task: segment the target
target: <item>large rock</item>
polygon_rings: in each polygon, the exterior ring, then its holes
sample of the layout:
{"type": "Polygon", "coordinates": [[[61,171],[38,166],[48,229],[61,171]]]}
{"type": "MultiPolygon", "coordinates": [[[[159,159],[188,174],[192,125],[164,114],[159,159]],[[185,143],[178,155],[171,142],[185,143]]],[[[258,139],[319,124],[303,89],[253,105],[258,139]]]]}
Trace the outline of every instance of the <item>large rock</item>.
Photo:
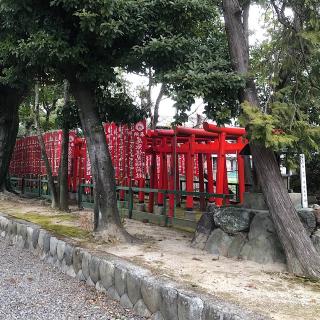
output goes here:
{"type": "Polygon", "coordinates": [[[228,250],[227,256],[231,258],[238,258],[243,247],[247,241],[247,234],[245,233],[239,233],[233,238],[228,250]]]}
{"type": "Polygon", "coordinates": [[[317,225],[318,226],[320,226],[320,209],[316,209],[314,212],[315,217],[317,225]]]}
{"type": "Polygon", "coordinates": [[[216,226],[220,228],[227,233],[235,234],[236,233],[249,230],[250,223],[252,219],[253,215],[250,211],[242,208],[236,207],[221,207],[214,215],[214,222],[216,226]]]}
{"type": "Polygon", "coordinates": [[[233,238],[223,231],[223,230],[219,229],[215,229],[211,234],[209,237],[207,242],[205,246],[205,250],[213,254],[218,255],[227,256],[228,251],[233,239],[233,238]]]}
{"type": "Polygon", "coordinates": [[[280,242],[278,237],[276,233],[274,225],[269,214],[265,213],[257,213],[254,218],[252,222],[250,227],[250,231],[248,235],[249,240],[242,248],[240,253],[240,257],[244,259],[251,260],[260,263],[264,264],[275,263],[285,263],[286,259],[280,242]]]}
{"type": "Polygon", "coordinates": [[[301,209],[303,210],[298,210],[298,214],[303,225],[310,235],[315,231],[317,222],[316,223],[316,218],[313,209],[301,209]]]}
{"type": "Polygon", "coordinates": [[[214,228],[214,213],[215,212],[211,211],[203,214],[197,224],[196,230],[193,238],[191,243],[191,247],[197,248],[203,250],[210,234],[214,228]]]}
{"type": "Polygon", "coordinates": [[[317,250],[320,255],[320,229],[319,229],[313,234],[312,239],[312,241],[316,250],[317,250]]]}

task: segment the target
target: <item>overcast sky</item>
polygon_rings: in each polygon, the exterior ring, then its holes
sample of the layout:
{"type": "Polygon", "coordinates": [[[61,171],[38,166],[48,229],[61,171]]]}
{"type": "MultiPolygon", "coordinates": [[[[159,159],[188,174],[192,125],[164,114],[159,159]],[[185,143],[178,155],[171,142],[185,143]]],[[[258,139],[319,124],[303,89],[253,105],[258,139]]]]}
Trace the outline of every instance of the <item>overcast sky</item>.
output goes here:
{"type": "MultiPolygon", "coordinates": [[[[263,25],[263,13],[262,8],[256,5],[252,5],[250,9],[249,21],[250,35],[250,45],[254,45],[255,43],[260,42],[265,38],[264,34],[263,25]]],[[[159,116],[159,125],[169,125],[173,120],[175,113],[175,108],[173,108],[174,101],[169,98],[164,98],[160,105],[159,116]]],[[[133,90],[139,86],[143,85],[147,87],[147,78],[133,74],[129,74],[126,78],[132,85],[133,90]]],[[[195,117],[197,113],[202,115],[203,110],[203,105],[201,99],[197,100],[190,113],[193,113],[193,117],[195,117]]],[[[152,90],[152,97],[153,101],[155,101],[159,92],[160,86],[157,87],[152,90]]],[[[188,125],[192,125],[191,121],[188,125]]]]}

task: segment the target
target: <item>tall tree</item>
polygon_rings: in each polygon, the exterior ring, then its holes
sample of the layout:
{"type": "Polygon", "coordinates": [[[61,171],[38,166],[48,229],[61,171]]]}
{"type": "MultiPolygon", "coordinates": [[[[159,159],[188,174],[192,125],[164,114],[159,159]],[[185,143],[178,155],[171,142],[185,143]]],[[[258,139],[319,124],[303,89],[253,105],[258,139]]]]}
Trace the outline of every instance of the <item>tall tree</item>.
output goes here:
{"type": "Polygon", "coordinates": [[[49,189],[51,194],[51,208],[59,208],[59,201],[58,194],[53,175],[52,169],[47,153],[45,143],[43,136],[43,132],[40,121],[40,104],[39,100],[40,90],[39,82],[37,81],[35,85],[34,94],[34,104],[32,112],[33,114],[35,126],[40,147],[42,158],[44,162],[46,169],[48,184],[49,189]]]}
{"type": "MultiPolygon", "coordinates": [[[[264,142],[258,139],[254,140],[252,135],[250,146],[257,173],[266,202],[268,206],[280,240],[285,251],[288,266],[290,271],[296,274],[301,274],[309,277],[316,278],[320,278],[320,258],[300,220],[293,204],[283,183],[278,165],[273,150],[265,146],[264,142]]],[[[250,1],[227,0],[223,0],[223,10],[230,53],[234,69],[240,74],[246,77],[246,83],[245,87],[241,92],[241,101],[247,105],[255,115],[260,114],[260,103],[254,79],[250,73],[249,49],[248,36],[248,16],[250,1]]],[[[268,115],[264,115],[264,119],[267,125],[268,115]]],[[[251,120],[253,122],[255,117],[253,116],[251,120]]],[[[249,124],[249,135],[251,128],[249,124]]]]}
{"type": "Polygon", "coordinates": [[[48,1],[28,0],[22,2],[17,0],[3,0],[0,9],[0,14],[7,19],[6,28],[14,31],[18,26],[25,31],[11,53],[17,64],[23,64],[33,72],[44,76],[53,72],[62,79],[68,79],[70,86],[70,90],[80,110],[80,116],[87,143],[92,170],[99,211],[99,221],[97,230],[108,239],[130,239],[122,226],[117,207],[114,173],[108,148],[96,99],[96,92],[102,85],[107,87],[114,81],[116,71],[115,67],[131,65],[131,69],[139,69],[143,63],[136,58],[135,47],[145,45],[153,39],[171,38],[178,34],[193,33],[197,27],[198,21],[206,20],[210,14],[206,7],[207,1],[203,0],[187,0],[170,1],[154,0],[131,1],[121,0],[110,3],[103,1],[90,0],[78,2],[63,0],[48,1]]]}
{"type": "Polygon", "coordinates": [[[0,85],[0,152],[0,192],[7,190],[10,191],[10,185],[8,185],[7,180],[9,169],[10,162],[14,147],[19,127],[19,123],[18,108],[24,97],[27,91],[25,88],[12,87],[8,85],[0,85]]]}

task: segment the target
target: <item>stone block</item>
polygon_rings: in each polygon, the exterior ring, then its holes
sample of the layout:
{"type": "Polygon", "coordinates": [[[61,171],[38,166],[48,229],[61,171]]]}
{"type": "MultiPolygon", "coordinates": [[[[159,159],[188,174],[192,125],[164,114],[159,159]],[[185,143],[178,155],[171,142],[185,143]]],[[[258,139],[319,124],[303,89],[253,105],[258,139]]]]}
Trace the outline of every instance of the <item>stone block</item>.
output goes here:
{"type": "Polygon", "coordinates": [[[83,252],[80,247],[76,247],[73,251],[73,255],[72,257],[74,270],[77,275],[79,271],[82,270],[82,262],[83,252]]]}
{"type": "Polygon", "coordinates": [[[142,298],[141,289],[141,281],[142,275],[135,271],[136,270],[132,271],[130,269],[127,274],[127,290],[128,296],[130,299],[133,305],[135,305],[136,304],[138,300],[142,298]]]}
{"type": "Polygon", "coordinates": [[[151,320],[165,320],[162,315],[160,311],[157,312],[153,314],[152,315],[150,319],[151,320]]]}
{"type": "Polygon", "coordinates": [[[195,211],[191,211],[187,210],[184,212],[184,216],[186,220],[195,221],[196,221],[196,213],[195,211]]]}
{"type": "Polygon", "coordinates": [[[44,247],[44,240],[46,232],[47,231],[41,230],[40,230],[38,238],[38,246],[41,251],[43,251],[44,247]]]}
{"type": "Polygon", "coordinates": [[[143,278],[141,282],[141,293],[144,301],[149,310],[153,313],[155,313],[160,309],[161,297],[161,284],[157,279],[147,277],[149,278],[143,278]]]}
{"type": "Polygon", "coordinates": [[[101,283],[106,290],[107,290],[111,287],[114,286],[115,280],[115,269],[114,265],[110,262],[105,260],[102,260],[99,266],[99,271],[100,275],[101,283]]]}
{"type": "Polygon", "coordinates": [[[64,252],[66,243],[64,241],[60,240],[59,239],[57,246],[57,256],[60,261],[62,261],[64,257],[64,252]]]}
{"type": "Polygon", "coordinates": [[[90,276],[90,270],[89,266],[91,258],[91,256],[88,252],[84,251],[83,253],[82,262],[82,271],[85,278],[88,279],[90,276]]]}
{"type": "Polygon", "coordinates": [[[107,293],[113,300],[120,301],[120,297],[116,289],[114,288],[116,287],[111,286],[113,287],[110,287],[107,291],[107,293]]]}
{"type": "Polygon", "coordinates": [[[50,252],[50,241],[51,237],[49,233],[46,232],[43,237],[43,252],[46,254],[50,252]]]}
{"type": "Polygon", "coordinates": [[[163,215],[164,213],[164,208],[163,206],[155,205],[154,206],[153,210],[154,209],[153,213],[159,215],[163,215]]]}
{"type": "Polygon", "coordinates": [[[214,220],[215,226],[219,227],[225,232],[231,234],[236,234],[236,233],[249,230],[250,225],[253,215],[250,210],[248,210],[238,207],[233,207],[222,207],[215,212],[214,216],[214,220]]]}
{"type": "Polygon", "coordinates": [[[54,237],[51,237],[50,240],[50,252],[51,256],[54,256],[52,257],[56,256],[57,252],[57,249],[58,239],[54,237]]]}
{"type": "Polygon", "coordinates": [[[12,235],[16,235],[17,233],[17,223],[13,221],[9,221],[8,223],[7,232],[9,236],[12,235]]]}
{"type": "Polygon", "coordinates": [[[145,203],[137,203],[136,206],[136,210],[141,212],[145,212],[146,211],[146,207],[145,203]]]}
{"type": "Polygon", "coordinates": [[[134,306],[133,311],[138,315],[142,317],[146,317],[147,318],[151,316],[151,313],[146,306],[143,300],[141,298],[134,306]]]}
{"type": "Polygon", "coordinates": [[[66,263],[67,267],[68,266],[72,265],[73,261],[73,250],[74,250],[73,246],[70,245],[66,243],[64,253],[64,259],[66,263]]]}
{"type": "Polygon", "coordinates": [[[178,319],[181,320],[188,320],[201,319],[202,313],[204,306],[204,305],[203,301],[199,298],[185,293],[179,292],[178,297],[178,319]]]}
{"type": "Polygon", "coordinates": [[[107,294],[107,291],[103,286],[101,282],[102,281],[98,281],[96,284],[96,290],[100,292],[102,292],[106,294],[107,294]]]}
{"type": "Polygon", "coordinates": [[[161,294],[160,311],[165,319],[176,320],[178,320],[178,304],[177,306],[178,298],[178,294],[176,289],[172,287],[164,285],[161,289],[161,294]]]}
{"type": "Polygon", "coordinates": [[[129,298],[127,294],[123,294],[121,297],[120,301],[120,305],[124,308],[128,309],[132,309],[133,308],[133,304],[129,298]]]}
{"type": "Polygon", "coordinates": [[[27,240],[27,226],[23,224],[19,223],[18,225],[17,223],[17,234],[21,236],[24,241],[27,240]]]}
{"type": "Polygon", "coordinates": [[[33,232],[33,228],[32,228],[29,226],[27,226],[27,238],[26,242],[28,243],[28,248],[32,250],[33,248],[32,238],[33,232]]]}
{"type": "Polygon", "coordinates": [[[38,245],[38,240],[40,232],[40,230],[38,229],[34,229],[32,235],[32,243],[33,249],[36,249],[38,245]]]}
{"type": "Polygon", "coordinates": [[[115,269],[114,273],[115,275],[115,287],[120,297],[125,293],[127,288],[126,283],[127,271],[124,267],[120,266],[116,266],[115,269]]]}
{"type": "Polygon", "coordinates": [[[89,269],[90,277],[93,282],[96,283],[100,280],[99,266],[100,266],[101,261],[98,257],[92,256],[91,260],[90,258],[89,269]]]}
{"type": "Polygon", "coordinates": [[[219,229],[215,229],[210,235],[207,242],[205,246],[205,250],[213,254],[218,255],[227,256],[228,251],[233,239],[233,238],[223,231],[223,230],[219,229]]]}
{"type": "Polygon", "coordinates": [[[79,270],[76,276],[76,278],[80,281],[84,281],[82,282],[86,281],[86,279],[83,274],[82,270],[79,270]]]}
{"type": "Polygon", "coordinates": [[[92,280],[90,277],[90,275],[86,280],[86,284],[89,286],[95,287],[96,285],[92,280]]]}

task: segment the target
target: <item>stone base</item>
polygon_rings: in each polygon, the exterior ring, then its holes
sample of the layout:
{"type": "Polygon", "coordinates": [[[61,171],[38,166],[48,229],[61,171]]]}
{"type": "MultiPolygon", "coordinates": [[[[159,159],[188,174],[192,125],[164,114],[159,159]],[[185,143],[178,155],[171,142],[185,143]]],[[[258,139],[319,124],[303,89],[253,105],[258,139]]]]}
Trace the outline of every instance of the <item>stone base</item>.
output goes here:
{"type": "MultiPolygon", "coordinates": [[[[242,206],[243,208],[259,210],[268,210],[268,208],[265,202],[264,197],[262,193],[246,192],[244,194],[244,200],[242,206]]],[[[296,209],[300,209],[301,207],[301,193],[289,193],[289,195],[296,209]]]]}
{"type": "Polygon", "coordinates": [[[146,207],[145,203],[140,203],[136,204],[136,210],[141,212],[145,212],[146,211],[146,207]]]}
{"type": "Polygon", "coordinates": [[[196,212],[194,211],[190,211],[186,210],[184,215],[186,220],[196,221],[196,212]]]}
{"type": "Polygon", "coordinates": [[[155,214],[162,215],[166,214],[164,212],[164,208],[163,206],[155,205],[154,206],[154,210],[153,213],[155,214]]]}

